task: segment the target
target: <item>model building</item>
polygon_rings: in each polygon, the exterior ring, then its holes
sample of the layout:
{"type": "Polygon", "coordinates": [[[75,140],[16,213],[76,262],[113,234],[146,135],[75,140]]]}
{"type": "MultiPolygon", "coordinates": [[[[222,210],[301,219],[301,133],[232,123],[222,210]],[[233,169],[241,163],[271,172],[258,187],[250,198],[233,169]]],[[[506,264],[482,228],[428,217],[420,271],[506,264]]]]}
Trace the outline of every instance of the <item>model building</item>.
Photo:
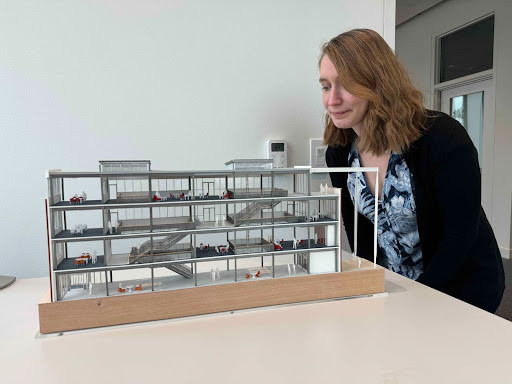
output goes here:
{"type": "Polygon", "coordinates": [[[210,285],[224,284],[341,271],[339,236],[340,230],[340,195],[316,184],[309,169],[272,169],[272,160],[233,160],[225,164],[227,169],[202,171],[152,171],[150,161],[101,161],[97,172],[80,172],[48,171],[48,231],[50,250],[51,301],[55,302],[124,295],[132,295],[210,285]]]}

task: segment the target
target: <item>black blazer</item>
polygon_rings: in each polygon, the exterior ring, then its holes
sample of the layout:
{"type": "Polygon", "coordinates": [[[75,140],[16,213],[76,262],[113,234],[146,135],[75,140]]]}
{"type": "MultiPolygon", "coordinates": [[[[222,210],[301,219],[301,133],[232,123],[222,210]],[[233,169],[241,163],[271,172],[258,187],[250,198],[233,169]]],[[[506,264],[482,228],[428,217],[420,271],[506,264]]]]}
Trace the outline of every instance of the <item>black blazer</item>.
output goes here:
{"type": "MultiPolygon", "coordinates": [[[[494,312],[501,301],[504,289],[504,273],[500,253],[491,227],[481,206],[481,183],[477,152],[465,129],[455,120],[443,113],[430,111],[426,125],[427,129],[419,140],[413,143],[404,155],[405,160],[411,172],[412,187],[416,205],[417,222],[424,264],[424,272],[417,280],[422,283],[488,311],[494,312]]],[[[342,217],[352,251],[353,250],[354,224],[354,207],[347,188],[347,173],[330,173],[333,186],[342,188],[342,217]]],[[[373,223],[359,213],[358,222],[358,255],[373,261],[373,223]]],[[[326,159],[328,167],[346,167],[351,144],[343,147],[329,147],[326,152],[326,159]]],[[[378,263],[386,267],[386,261],[382,251],[378,247],[378,263]]]]}

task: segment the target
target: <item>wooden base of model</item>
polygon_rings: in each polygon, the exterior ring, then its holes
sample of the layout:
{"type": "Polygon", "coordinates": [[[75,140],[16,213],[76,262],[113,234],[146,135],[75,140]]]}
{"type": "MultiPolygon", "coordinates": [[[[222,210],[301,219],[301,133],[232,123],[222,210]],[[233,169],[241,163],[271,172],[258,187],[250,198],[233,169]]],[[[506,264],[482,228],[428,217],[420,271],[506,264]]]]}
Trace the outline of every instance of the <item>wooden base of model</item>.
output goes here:
{"type": "Polygon", "coordinates": [[[266,279],[229,284],[215,285],[175,290],[71,301],[50,302],[49,293],[39,304],[40,333],[44,334],[141,322],[160,320],[254,308],[261,307],[346,297],[380,293],[384,292],[384,269],[362,260],[361,268],[352,261],[343,261],[343,272],[272,279],[266,279]]]}

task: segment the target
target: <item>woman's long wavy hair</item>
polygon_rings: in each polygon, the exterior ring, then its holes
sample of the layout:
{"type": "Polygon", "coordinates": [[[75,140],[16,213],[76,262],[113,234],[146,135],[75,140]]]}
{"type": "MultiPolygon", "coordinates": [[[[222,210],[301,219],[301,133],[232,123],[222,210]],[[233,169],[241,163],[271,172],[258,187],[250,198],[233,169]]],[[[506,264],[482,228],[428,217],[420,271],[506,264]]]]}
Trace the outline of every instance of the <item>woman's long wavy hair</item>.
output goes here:
{"type": "MultiPolygon", "coordinates": [[[[339,35],[323,45],[319,65],[323,57],[327,55],[336,68],[341,85],[351,94],[368,101],[368,109],[362,123],[361,136],[358,144],[360,152],[370,152],[376,155],[382,154],[389,150],[399,153],[406,151],[413,142],[420,138],[425,127],[427,112],[423,106],[423,94],[413,86],[405,70],[383,38],[375,31],[367,29],[354,29],[339,35]]],[[[346,145],[355,139],[356,135],[352,129],[341,129],[336,127],[326,112],[325,121],[324,144],[331,146],[346,145]]]]}

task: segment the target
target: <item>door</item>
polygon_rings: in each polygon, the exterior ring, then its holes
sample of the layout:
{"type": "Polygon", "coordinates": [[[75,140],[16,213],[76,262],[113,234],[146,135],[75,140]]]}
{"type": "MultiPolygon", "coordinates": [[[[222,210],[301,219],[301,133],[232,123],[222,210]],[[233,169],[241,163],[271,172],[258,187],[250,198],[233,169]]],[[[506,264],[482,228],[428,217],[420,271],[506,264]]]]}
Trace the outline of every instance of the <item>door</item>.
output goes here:
{"type": "Polygon", "coordinates": [[[491,216],[492,208],[493,162],[494,140],[494,127],[492,101],[492,79],[472,83],[451,88],[440,92],[441,107],[441,111],[448,114],[460,122],[465,128],[477,149],[482,178],[482,205],[488,217],[491,216]]]}
{"type": "Polygon", "coordinates": [[[202,185],[202,191],[205,196],[208,192],[208,195],[213,194],[214,194],[214,182],[203,182],[202,185]]]}
{"type": "Polygon", "coordinates": [[[203,222],[206,222],[215,221],[215,213],[213,208],[209,208],[205,207],[203,209],[203,222]]]}

